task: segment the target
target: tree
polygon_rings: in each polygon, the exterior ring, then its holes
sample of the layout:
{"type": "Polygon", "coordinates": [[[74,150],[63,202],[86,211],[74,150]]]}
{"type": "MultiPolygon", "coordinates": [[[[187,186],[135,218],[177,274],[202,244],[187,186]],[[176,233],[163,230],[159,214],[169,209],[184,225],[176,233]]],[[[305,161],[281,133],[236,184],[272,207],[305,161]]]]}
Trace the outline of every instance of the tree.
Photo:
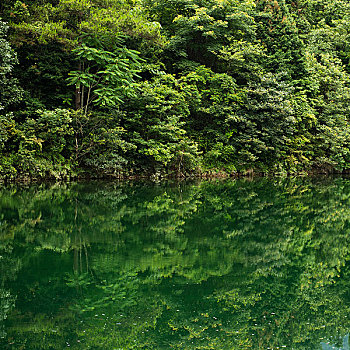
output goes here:
{"type": "Polygon", "coordinates": [[[20,100],[21,95],[21,91],[18,86],[17,81],[12,75],[14,66],[18,61],[16,55],[6,38],[8,27],[0,18],[0,113],[4,113],[10,109],[16,103],[20,100]]]}
{"type": "Polygon", "coordinates": [[[77,71],[70,71],[69,85],[73,85],[77,86],[80,92],[80,100],[78,103],[79,107],[83,109],[86,116],[93,104],[103,108],[117,108],[123,101],[124,97],[135,97],[135,78],[140,71],[141,65],[141,60],[137,51],[128,49],[121,46],[122,40],[116,40],[118,44],[112,51],[108,51],[101,48],[89,47],[84,44],[73,51],[79,61],[81,69],[77,71]]]}
{"type": "Polygon", "coordinates": [[[22,92],[18,85],[17,79],[12,76],[14,66],[17,62],[17,57],[6,38],[8,27],[0,18],[0,174],[4,174],[7,173],[13,175],[16,171],[13,166],[12,158],[16,149],[12,143],[13,139],[17,133],[16,125],[12,115],[11,111],[21,98],[22,92]]]}

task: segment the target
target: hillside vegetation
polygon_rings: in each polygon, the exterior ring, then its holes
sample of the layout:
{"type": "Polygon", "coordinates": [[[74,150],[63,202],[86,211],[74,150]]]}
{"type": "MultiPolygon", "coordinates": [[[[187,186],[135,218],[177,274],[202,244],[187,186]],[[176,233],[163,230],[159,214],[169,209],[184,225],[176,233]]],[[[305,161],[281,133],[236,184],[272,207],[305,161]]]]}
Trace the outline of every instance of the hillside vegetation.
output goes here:
{"type": "Polygon", "coordinates": [[[252,172],[283,174],[306,172],[346,172],[350,167],[350,129],[349,125],[350,73],[350,2],[342,0],[33,0],[1,0],[0,10],[0,178],[67,178],[81,176],[186,176],[220,171],[229,174],[252,172]]]}

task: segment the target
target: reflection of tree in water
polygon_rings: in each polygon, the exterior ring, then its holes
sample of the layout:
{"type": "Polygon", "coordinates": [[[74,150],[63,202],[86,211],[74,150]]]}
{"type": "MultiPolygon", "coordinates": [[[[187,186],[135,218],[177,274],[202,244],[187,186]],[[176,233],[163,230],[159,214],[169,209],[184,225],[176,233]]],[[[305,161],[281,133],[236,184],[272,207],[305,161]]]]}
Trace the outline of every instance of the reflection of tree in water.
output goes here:
{"type": "Polygon", "coordinates": [[[326,343],[322,342],[321,344],[322,348],[322,350],[348,350],[350,349],[349,344],[349,334],[348,334],[343,338],[343,342],[342,347],[338,347],[334,345],[331,345],[330,343],[326,343]]]}
{"type": "Polygon", "coordinates": [[[4,323],[15,304],[15,297],[7,287],[6,282],[14,280],[16,277],[17,273],[21,266],[20,258],[12,258],[11,255],[13,249],[11,237],[12,231],[13,226],[9,223],[4,220],[4,214],[1,215],[0,222],[0,339],[6,337],[7,334],[4,323]]]}
{"type": "Polygon", "coordinates": [[[11,293],[10,291],[1,286],[0,289],[0,339],[6,337],[7,334],[5,328],[4,322],[7,318],[11,310],[14,306],[15,302],[15,298],[11,293]]]}
{"type": "Polygon", "coordinates": [[[350,280],[349,260],[350,200],[349,181],[341,179],[320,183],[304,180],[273,181],[263,179],[258,181],[204,182],[198,185],[174,184],[151,186],[136,184],[123,185],[103,183],[2,189],[0,199],[0,212],[5,213],[1,223],[11,228],[11,235],[5,239],[15,248],[5,254],[10,261],[16,262],[18,279],[12,282],[9,276],[3,278],[3,287],[17,297],[17,304],[6,323],[8,334],[4,344],[9,347],[9,337],[14,337],[18,348],[24,344],[30,349],[35,343],[44,348],[59,348],[63,346],[93,348],[196,349],[203,348],[209,349],[286,347],[296,349],[319,348],[321,340],[326,344],[331,335],[347,333],[350,325],[346,317],[350,311],[348,287],[350,280]]]}

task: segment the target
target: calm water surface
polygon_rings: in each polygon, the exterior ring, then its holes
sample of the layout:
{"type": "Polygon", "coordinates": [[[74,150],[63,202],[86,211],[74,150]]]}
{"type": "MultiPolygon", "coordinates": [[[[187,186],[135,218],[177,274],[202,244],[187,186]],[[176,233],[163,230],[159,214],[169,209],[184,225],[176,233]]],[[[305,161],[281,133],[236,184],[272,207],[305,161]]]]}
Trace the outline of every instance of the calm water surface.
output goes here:
{"type": "Polygon", "coordinates": [[[101,182],[24,186],[1,186],[0,194],[0,349],[309,349],[349,349],[350,311],[350,179],[245,180],[155,184],[135,183],[122,184],[101,182]]]}

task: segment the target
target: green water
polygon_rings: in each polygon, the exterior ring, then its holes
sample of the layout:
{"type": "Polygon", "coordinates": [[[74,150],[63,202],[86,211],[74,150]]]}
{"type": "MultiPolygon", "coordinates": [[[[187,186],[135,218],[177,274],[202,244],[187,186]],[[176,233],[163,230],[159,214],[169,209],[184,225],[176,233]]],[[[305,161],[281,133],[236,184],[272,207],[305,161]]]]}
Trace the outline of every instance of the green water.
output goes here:
{"type": "Polygon", "coordinates": [[[350,179],[333,179],[270,179],[153,184],[145,183],[109,183],[101,182],[24,186],[2,186],[0,192],[0,349],[309,349],[348,349],[350,323],[350,179]]]}

